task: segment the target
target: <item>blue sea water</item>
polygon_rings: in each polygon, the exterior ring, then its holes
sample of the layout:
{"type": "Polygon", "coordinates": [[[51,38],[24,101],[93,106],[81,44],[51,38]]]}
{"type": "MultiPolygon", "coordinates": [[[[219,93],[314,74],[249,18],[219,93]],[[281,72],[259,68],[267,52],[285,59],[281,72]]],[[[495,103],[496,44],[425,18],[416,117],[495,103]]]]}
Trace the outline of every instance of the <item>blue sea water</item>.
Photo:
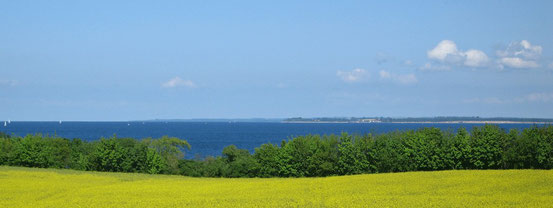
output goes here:
{"type": "MultiPolygon", "coordinates": [[[[257,123],[239,122],[231,123],[223,122],[105,122],[52,122],[12,122],[6,126],[0,125],[0,131],[12,135],[24,136],[28,134],[43,133],[41,134],[55,135],[66,138],[80,138],[86,140],[96,140],[102,137],[110,137],[115,134],[119,137],[144,138],[151,137],[156,138],[166,135],[185,139],[193,146],[186,154],[186,158],[213,156],[220,155],[224,147],[233,144],[240,148],[248,149],[251,153],[257,147],[264,143],[280,144],[281,141],[296,136],[312,134],[339,134],[346,132],[353,134],[365,134],[369,133],[376,134],[399,130],[418,129],[424,127],[435,127],[445,130],[456,131],[460,126],[470,129],[474,126],[480,126],[484,124],[477,124],[405,123],[275,123],[267,123],[261,122],[257,123]]],[[[501,128],[508,129],[515,128],[520,129],[532,126],[534,124],[498,124],[501,128]]]]}

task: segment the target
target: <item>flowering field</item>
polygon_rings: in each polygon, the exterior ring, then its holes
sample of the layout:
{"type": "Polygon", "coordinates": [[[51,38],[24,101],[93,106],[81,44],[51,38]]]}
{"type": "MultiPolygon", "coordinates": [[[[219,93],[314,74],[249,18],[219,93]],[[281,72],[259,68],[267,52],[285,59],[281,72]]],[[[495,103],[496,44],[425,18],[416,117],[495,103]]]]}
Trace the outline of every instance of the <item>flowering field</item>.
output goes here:
{"type": "Polygon", "coordinates": [[[320,178],[280,178],[260,179],[196,178],[176,176],[137,174],[133,173],[113,173],[87,172],[68,170],[9,167],[0,167],[0,207],[437,207],[550,207],[553,203],[553,170],[488,170],[417,172],[344,176],[320,178]]]}

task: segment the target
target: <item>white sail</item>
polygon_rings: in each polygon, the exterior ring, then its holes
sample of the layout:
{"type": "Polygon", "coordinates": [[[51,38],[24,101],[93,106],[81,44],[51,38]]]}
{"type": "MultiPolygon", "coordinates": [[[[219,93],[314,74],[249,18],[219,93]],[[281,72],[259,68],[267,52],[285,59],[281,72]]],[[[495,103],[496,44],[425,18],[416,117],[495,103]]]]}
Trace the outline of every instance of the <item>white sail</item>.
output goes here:
{"type": "Polygon", "coordinates": [[[4,126],[7,126],[6,120],[4,123],[4,126]]]}
{"type": "Polygon", "coordinates": [[[62,121],[60,119],[59,124],[62,124],[62,121]]]}
{"type": "Polygon", "coordinates": [[[7,120],[9,121],[6,123],[10,124],[11,122],[11,120],[7,120]]]}

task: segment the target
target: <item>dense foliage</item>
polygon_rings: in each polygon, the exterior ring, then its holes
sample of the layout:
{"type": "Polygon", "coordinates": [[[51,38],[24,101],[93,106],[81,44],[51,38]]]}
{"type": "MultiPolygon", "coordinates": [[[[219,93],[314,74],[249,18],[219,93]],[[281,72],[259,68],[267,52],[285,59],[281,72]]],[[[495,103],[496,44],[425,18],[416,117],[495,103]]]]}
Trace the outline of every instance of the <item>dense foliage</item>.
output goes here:
{"type": "Polygon", "coordinates": [[[0,165],[35,167],[48,167],[117,172],[130,172],[176,174],[201,177],[304,177],[393,172],[464,169],[553,169],[553,126],[531,127],[521,131],[514,129],[507,131],[494,125],[485,125],[480,127],[475,127],[469,132],[462,128],[455,132],[441,130],[437,128],[423,128],[416,130],[392,132],[378,135],[351,135],[344,133],[340,135],[310,135],[297,137],[286,141],[282,141],[280,145],[264,144],[254,150],[253,154],[244,149],[240,149],[233,145],[223,148],[222,156],[191,160],[183,159],[184,151],[191,146],[184,140],[167,136],[157,139],[137,139],[112,137],[89,142],[78,139],[68,139],[38,135],[30,135],[23,137],[10,137],[4,134],[0,135],[0,165]]]}
{"type": "Polygon", "coordinates": [[[150,139],[138,140],[130,138],[118,138],[114,136],[110,138],[103,138],[97,141],[89,142],[83,141],[79,139],[70,139],[38,135],[28,135],[24,137],[9,137],[5,135],[0,140],[0,165],[6,165],[32,167],[51,168],[67,168],[81,170],[90,170],[114,172],[122,172],[159,173],[175,174],[178,173],[178,161],[183,155],[182,149],[191,147],[185,140],[172,137],[164,137],[157,139],[150,139]]]}

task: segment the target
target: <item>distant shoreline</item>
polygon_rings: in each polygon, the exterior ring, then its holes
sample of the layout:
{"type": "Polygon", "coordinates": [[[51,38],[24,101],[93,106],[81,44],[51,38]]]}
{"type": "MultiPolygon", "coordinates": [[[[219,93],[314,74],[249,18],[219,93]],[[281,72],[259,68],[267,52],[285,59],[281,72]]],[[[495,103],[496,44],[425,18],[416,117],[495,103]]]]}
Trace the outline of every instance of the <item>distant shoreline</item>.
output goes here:
{"type": "Polygon", "coordinates": [[[431,123],[440,124],[553,124],[553,122],[546,122],[538,121],[534,122],[528,121],[412,121],[408,121],[386,122],[358,122],[338,121],[283,121],[280,123],[362,123],[366,124],[371,123],[407,123],[418,124],[416,123],[425,124],[433,124],[431,123]]]}

